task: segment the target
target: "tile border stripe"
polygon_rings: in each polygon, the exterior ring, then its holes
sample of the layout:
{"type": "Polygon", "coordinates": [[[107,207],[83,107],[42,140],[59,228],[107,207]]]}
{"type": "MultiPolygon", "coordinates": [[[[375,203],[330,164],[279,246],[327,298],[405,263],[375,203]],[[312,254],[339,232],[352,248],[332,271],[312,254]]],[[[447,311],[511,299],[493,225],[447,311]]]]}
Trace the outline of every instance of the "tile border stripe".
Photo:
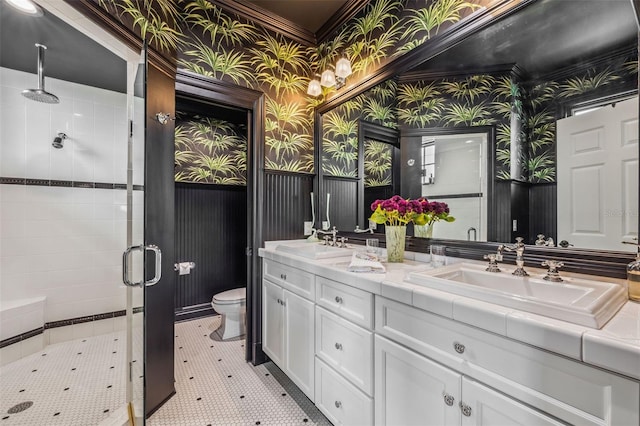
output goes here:
{"type": "MultiPolygon", "coordinates": [[[[88,182],[80,181],[51,180],[47,179],[22,178],[10,177],[0,177],[0,184],[37,186],[64,187],[84,188],[107,189],[118,189],[127,190],[127,184],[121,183],[88,182]]],[[[144,191],[144,185],[133,185],[133,190],[137,190],[144,191]]]]}
{"type": "MultiPolygon", "coordinates": [[[[126,310],[119,310],[117,311],[109,312],[86,316],[49,322],[45,323],[44,327],[37,328],[0,341],[0,349],[43,333],[45,330],[55,328],[67,326],[112,318],[120,317],[126,315],[126,310]]],[[[144,312],[144,306],[133,307],[133,314],[144,312]]]]}

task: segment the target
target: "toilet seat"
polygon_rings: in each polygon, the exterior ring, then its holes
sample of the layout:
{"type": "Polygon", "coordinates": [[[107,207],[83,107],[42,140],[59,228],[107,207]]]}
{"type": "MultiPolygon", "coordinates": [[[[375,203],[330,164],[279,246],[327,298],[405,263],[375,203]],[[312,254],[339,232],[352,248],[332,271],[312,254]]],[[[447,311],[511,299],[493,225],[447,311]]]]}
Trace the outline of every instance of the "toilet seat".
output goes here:
{"type": "Polygon", "coordinates": [[[242,287],[225,291],[214,295],[212,302],[216,304],[222,305],[226,305],[240,303],[244,302],[246,298],[246,288],[242,287]]]}

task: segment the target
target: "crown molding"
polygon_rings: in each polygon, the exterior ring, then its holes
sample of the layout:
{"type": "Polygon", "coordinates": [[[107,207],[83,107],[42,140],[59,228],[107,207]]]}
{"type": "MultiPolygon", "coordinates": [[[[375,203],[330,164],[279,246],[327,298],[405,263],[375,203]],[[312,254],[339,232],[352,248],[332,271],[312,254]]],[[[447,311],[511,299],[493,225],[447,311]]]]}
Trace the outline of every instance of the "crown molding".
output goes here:
{"type": "Polygon", "coordinates": [[[228,12],[231,12],[250,20],[268,29],[283,35],[306,46],[316,46],[316,38],[315,34],[293,22],[279,16],[268,10],[254,4],[241,0],[214,0],[213,3],[219,6],[228,12]]]}
{"type": "Polygon", "coordinates": [[[500,64],[498,65],[474,68],[466,68],[462,70],[447,71],[447,70],[438,71],[426,70],[419,70],[406,72],[398,77],[398,83],[405,83],[423,80],[434,80],[451,77],[465,77],[480,74],[508,74],[513,72],[514,68],[514,64],[500,64]]]}
{"type": "Polygon", "coordinates": [[[345,4],[338,9],[327,22],[325,22],[315,34],[316,43],[319,44],[327,40],[338,29],[351,19],[365,7],[371,0],[348,0],[345,4]]]}
{"type": "Polygon", "coordinates": [[[571,64],[555,70],[553,72],[538,76],[532,79],[534,81],[554,81],[575,76],[576,72],[585,72],[594,67],[604,66],[616,59],[639,54],[638,53],[638,47],[635,41],[634,41],[629,44],[626,44],[614,49],[609,50],[608,52],[602,55],[595,57],[591,60],[582,62],[578,64],[571,64]]]}

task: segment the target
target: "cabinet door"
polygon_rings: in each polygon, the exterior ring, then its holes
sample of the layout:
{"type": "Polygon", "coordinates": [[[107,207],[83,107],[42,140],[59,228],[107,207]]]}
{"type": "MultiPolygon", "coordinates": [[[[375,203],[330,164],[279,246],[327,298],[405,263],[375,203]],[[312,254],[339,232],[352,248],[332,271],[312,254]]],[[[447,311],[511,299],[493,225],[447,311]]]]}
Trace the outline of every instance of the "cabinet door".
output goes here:
{"type": "Polygon", "coordinates": [[[314,303],[284,289],[284,311],[285,365],[284,369],[289,378],[313,401],[314,397],[314,346],[315,340],[314,303]]]}
{"type": "Polygon", "coordinates": [[[263,291],[262,295],[263,301],[263,350],[271,359],[275,364],[284,369],[283,357],[284,353],[284,344],[283,331],[284,327],[283,314],[283,289],[267,280],[263,280],[263,291]]]}
{"type": "Polygon", "coordinates": [[[537,426],[559,426],[563,424],[525,405],[466,377],[462,379],[462,403],[460,407],[462,414],[462,426],[502,426],[507,425],[514,426],[518,425],[537,426]]]}
{"type": "Polygon", "coordinates": [[[429,425],[440,426],[460,424],[461,418],[459,399],[461,392],[461,378],[459,374],[382,337],[375,336],[375,424],[392,426],[429,425]]]}

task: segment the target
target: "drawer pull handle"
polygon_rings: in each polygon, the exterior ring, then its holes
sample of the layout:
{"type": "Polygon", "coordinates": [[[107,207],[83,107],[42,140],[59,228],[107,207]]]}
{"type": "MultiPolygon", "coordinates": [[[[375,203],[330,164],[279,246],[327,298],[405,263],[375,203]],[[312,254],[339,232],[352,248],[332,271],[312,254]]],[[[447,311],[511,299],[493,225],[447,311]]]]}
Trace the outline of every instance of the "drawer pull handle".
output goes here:
{"type": "Polygon", "coordinates": [[[277,302],[278,304],[282,304],[281,298],[280,300],[278,297],[277,302]]]}
{"type": "Polygon", "coordinates": [[[454,342],[454,348],[456,352],[460,354],[464,353],[465,349],[465,347],[463,344],[456,342],[454,342]]]}
{"type": "Polygon", "coordinates": [[[286,280],[287,278],[286,274],[280,274],[280,278],[283,280],[286,280]]]}
{"type": "Polygon", "coordinates": [[[472,411],[471,407],[465,404],[461,401],[460,403],[460,407],[461,411],[464,416],[469,417],[471,416],[472,411]]]}
{"type": "Polygon", "coordinates": [[[336,296],[335,299],[336,303],[340,304],[344,302],[343,301],[342,297],[338,296],[336,296]]]}
{"type": "Polygon", "coordinates": [[[449,406],[453,406],[455,399],[452,395],[444,393],[446,394],[442,395],[444,396],[444,400],[445,404],[449,406]]]}
{"type": "Polygon", "coordinates": [[[335,407],[337,408],[341,408],[342,404],[340,401],[335,401],[335,407]]]}
{"type": "Polygon", "coordinates": [[[341,343],[335,343],[335,348],[338,350],[342,350],[343,347],[341,343]]]}

